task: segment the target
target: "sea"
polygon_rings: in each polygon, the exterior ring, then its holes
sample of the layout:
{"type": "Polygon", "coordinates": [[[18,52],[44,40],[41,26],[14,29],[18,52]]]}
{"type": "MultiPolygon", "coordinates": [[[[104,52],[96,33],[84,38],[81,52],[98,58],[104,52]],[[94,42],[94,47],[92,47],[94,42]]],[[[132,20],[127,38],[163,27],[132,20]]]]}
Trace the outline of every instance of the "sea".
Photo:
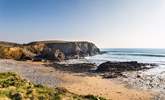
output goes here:
{"type": "Polygon", "coordinates": [[[165,72],[165,49],[161,48],[163,49],[143,48],[104,48],[100,50],[105,52],[107,52],[102,54],[89,57],[86,57],[86,59],[93,63],[96,63],[98,65],[104,62],[109,61],[122,61],[120,62],[129,61],[136,61],[142,63],[153,63],[159,65],[145,72],[148,74],[155,74],[155,75],[159,74],[163,72],[165,72]]]}

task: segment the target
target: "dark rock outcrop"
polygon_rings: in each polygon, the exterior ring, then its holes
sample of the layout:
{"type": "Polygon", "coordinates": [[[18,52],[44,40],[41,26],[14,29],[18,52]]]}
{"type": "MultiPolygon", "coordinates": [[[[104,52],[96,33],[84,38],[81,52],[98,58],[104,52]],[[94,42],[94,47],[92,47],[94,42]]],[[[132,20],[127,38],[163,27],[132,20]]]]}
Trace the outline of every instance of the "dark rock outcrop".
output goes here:
{"type": "Polygon", "coordinates": [[[101,76],[104,78],[112,78],[123,77],[127,77],[120,72],[115,72],[113,73],[105,73],[101,76]]]}
{"type": "Polygon", "coordinates": [[[49,64],[45,66],[50,66],[56,69],[63,71],[69,72],[80,73],[84,73],[91,72],[91,69],[96,67],[97,66],[93,63],[83,63],[69,64],[65,64],[51,63],[53,64],[49,64]]]}
{"type": "Polygon", "coordinates": [[[136,71],[144,69],[149,69],[149,68],[145,66],[150,65],[152,64],[138,63],[137,61],[123,62],[113,62],[109,61],[104,63],[103,63],[99,65],[96,71],[99,72],[119,72],[132,71],[136,71]]]}
{"type": "Polygon", "coordinates": [[[124,73],[122,72],[131,71],[136,71],[148,69],[152,68],[157,65],[153,64],[141,63],[136,62],[138,61],[123,62],[113,62],[110,61],[103,63],[98,66],[95,72],[100,73],[104,73],[102,74],[103,78],[112,78],[123,77],[127,77],[121,73],[124,73]],[[147,67],[147,65],[151,66],[152,67],[147,67]]]}

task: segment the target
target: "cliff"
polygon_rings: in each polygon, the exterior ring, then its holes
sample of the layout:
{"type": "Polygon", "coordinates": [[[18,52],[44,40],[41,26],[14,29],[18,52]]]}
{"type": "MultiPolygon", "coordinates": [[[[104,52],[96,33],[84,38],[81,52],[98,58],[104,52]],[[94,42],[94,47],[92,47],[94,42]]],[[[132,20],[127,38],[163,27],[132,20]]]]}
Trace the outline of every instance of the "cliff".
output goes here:
{"type": "Polygon", "coordinates": [[[100,53],[100,51],[98,47],[94,44],[90,42],[82,41],[71,42],[65,41],[35,41],[37,42],[33,42],[26,44],[19,44],[8,42],[0,42],[0,58],[13,59],[19,59],[17,60],[24,59],[32,59],[36,60],[41,59],[56,60],[60,61],[66,59],[70,59],[83,57],[88,56],[92,56],[100,53]]]}

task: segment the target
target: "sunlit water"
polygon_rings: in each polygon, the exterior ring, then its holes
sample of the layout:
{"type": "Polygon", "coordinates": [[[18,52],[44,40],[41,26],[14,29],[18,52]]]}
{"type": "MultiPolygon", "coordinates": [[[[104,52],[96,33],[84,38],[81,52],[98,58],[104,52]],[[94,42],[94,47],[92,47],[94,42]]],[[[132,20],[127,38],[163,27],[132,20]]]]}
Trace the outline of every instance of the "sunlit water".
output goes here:
{"type": "Polygon", "coordinates": [[[104,62],[107,61],[137,61],[143,63],[153,63],[158,64],[158,67],[151,69],[147,71],[146,70],[146,74],[155,74],[155,75],[159,74],[163,72],[165,72],[165,49],[135,49],[131,48],[127,49],[115,49],[110,48],[106,49],[101,49],[102,51],[106,51],[107,53],[100,55],[98,55],[90,57],[86,57],[86,59],[87,59],[91,62],[93,62],[99,65],[99,64],[104,62]]]}

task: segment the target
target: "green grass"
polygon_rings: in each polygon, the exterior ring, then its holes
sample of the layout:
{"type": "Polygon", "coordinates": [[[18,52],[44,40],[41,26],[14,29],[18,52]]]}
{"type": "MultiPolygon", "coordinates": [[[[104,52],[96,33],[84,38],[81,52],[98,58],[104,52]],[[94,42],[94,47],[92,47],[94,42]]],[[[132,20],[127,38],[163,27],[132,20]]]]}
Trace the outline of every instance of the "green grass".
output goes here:
{"type": "Polygon", "coordinates": [[[9,72],[7,73],[0,73],[0,100],[7,100],[5,99],[14,100],[107,100],[103,98],[91,95],[83,96],[77,95],[70,92],[63,88],[51,88],[41,85],[37,85],[27,81],[27,80],[22,79],[21,77],[14,73],[9,72]]]}

